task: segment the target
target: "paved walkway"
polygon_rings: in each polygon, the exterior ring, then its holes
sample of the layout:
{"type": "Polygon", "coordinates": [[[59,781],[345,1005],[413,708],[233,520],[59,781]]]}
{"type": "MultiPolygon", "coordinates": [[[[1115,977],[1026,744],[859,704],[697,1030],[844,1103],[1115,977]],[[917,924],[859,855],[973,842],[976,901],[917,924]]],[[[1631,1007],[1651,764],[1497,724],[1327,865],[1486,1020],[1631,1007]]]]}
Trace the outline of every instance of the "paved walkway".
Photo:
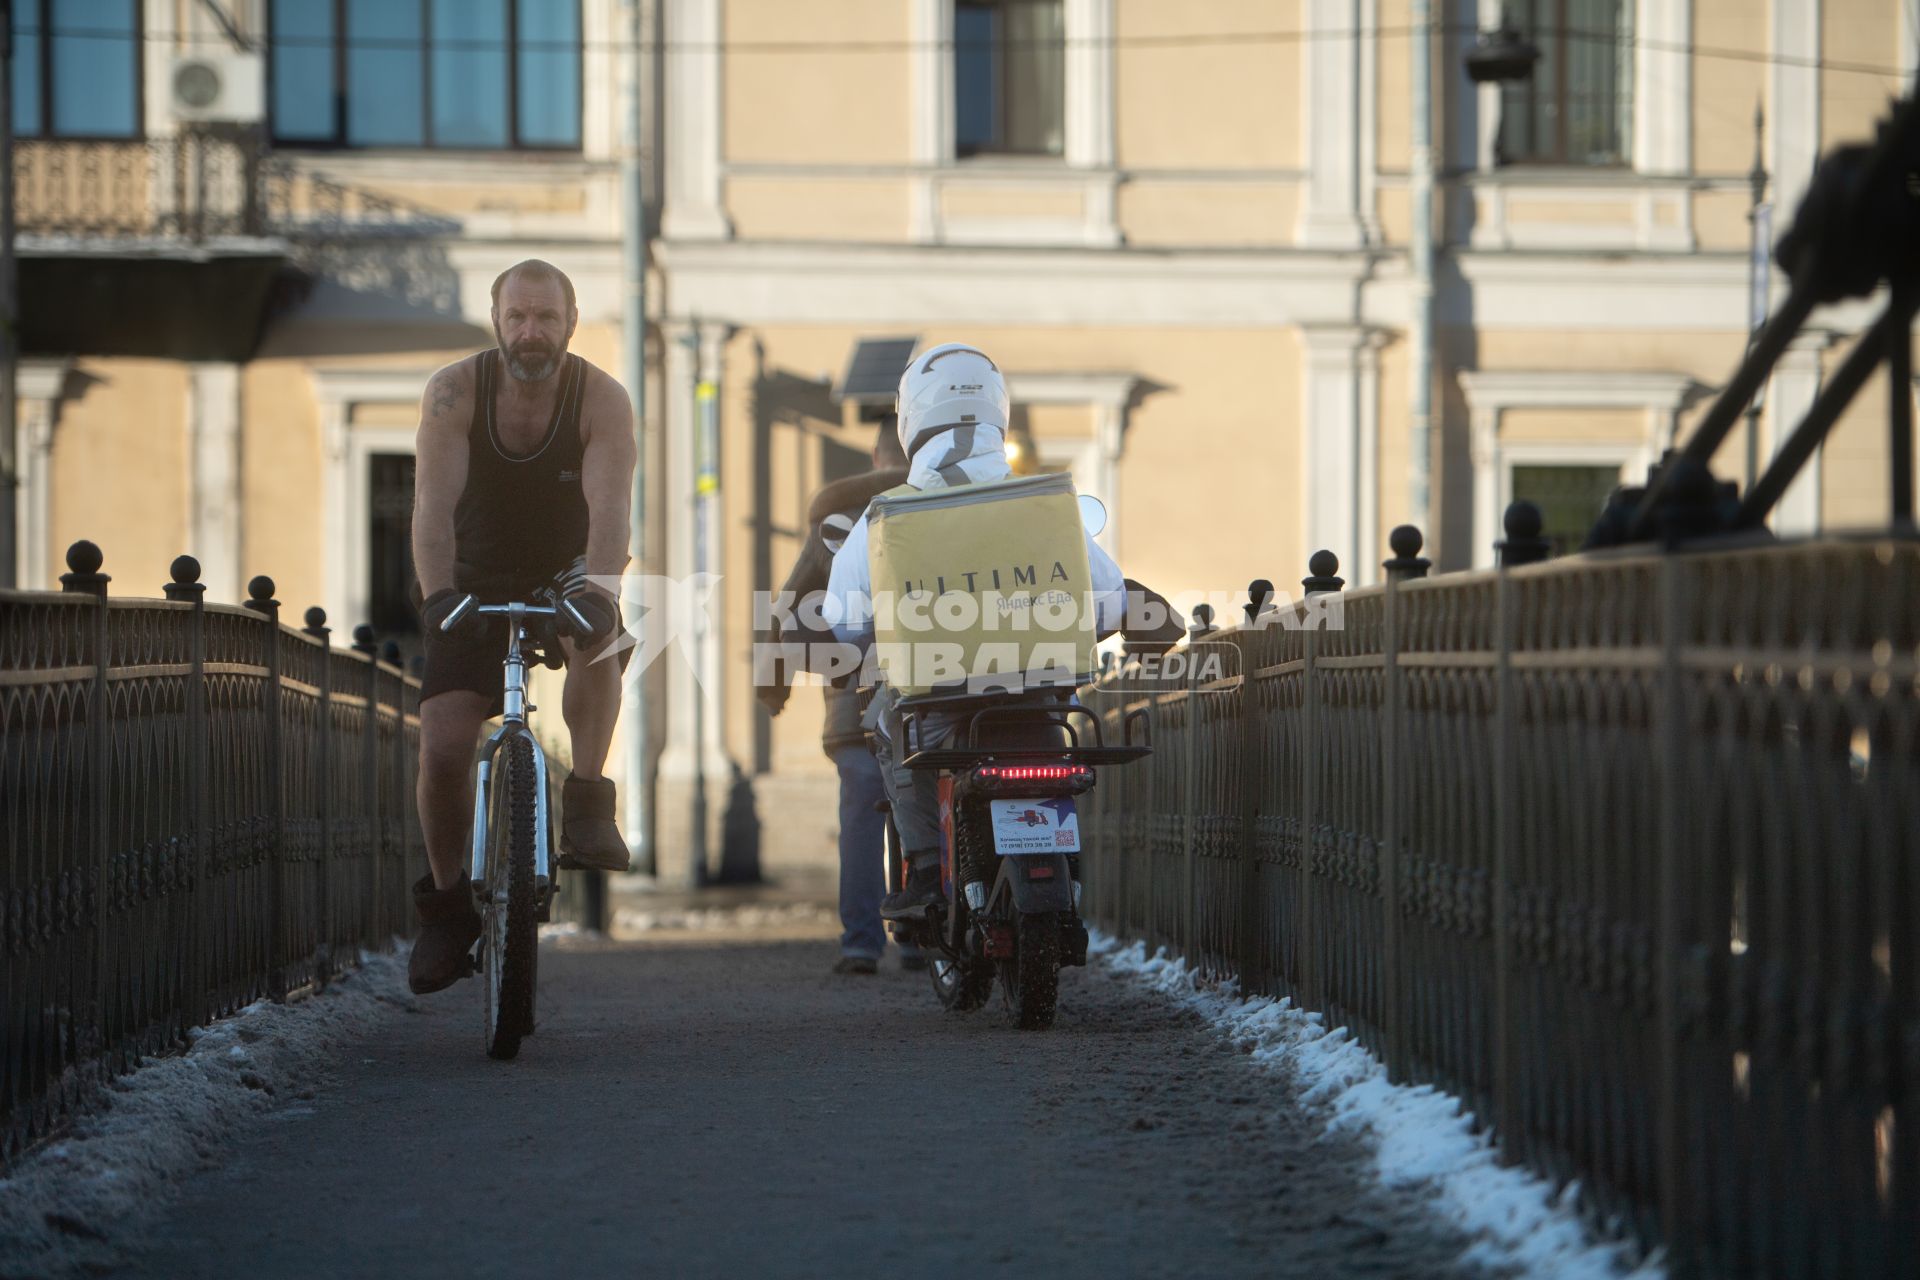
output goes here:
{"type": "Polygon", "coordinates": [[[284,1106],[217,1168],[192,1178],[120,1276],[321,1277],[756,1276],[1433,1276],[1451,1273],[1466,1244],[1413,1205],[1387,1201],[1367,1180],[1359,1154],[1295,1113],[1282,1086],[1171,1005],[1092,970],[1065,974],[1058,1028],[1043,1034],[1010,1031],[996,1005],[963,1018],[940,1011],[923,976],[887,968],[875,979],[830,978],[830,926],[821,921],[804,940],[702,930],[622,944],[561,941],[543,949],[540,1029],[513,1064],[492,1063],[481,1054],[479,994],[473,983],[420,1001],[346,1049],[312,1099],[284,1106]]]}

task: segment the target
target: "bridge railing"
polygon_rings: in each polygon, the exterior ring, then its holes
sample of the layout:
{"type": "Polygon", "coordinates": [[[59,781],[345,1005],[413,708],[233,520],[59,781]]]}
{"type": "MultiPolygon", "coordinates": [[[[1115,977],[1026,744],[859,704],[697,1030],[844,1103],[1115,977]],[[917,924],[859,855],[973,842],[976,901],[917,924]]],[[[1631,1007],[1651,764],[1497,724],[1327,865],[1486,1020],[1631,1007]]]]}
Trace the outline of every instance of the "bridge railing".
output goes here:
{"type": "Polygon", "coordinates": [[[206,604],[192,558],[177,559],[165,600],[110,598],[98,548],[76,543],[60,593],[0,592],[0,966],[0,1154],[11,1154],[51,1129],[99,1079],[180,1043],[186,1031],[263,997],[281,998],[325,983],[360,947],[379,948],[412,929],[408,884],[425,866],[413,802],[419,684],[369,652],[332,648],[322,612],[309,609],[304,630],[282,625],[271,579],[254,578],[246,606],[206,604]]]}
{"type": "MultiPolygon", "coordinates": [[[[1920,1239],[1920,701],[1920,548],[1910,537],[1689,554],[1600,556],[1424,579],[1416,535],[1380,587],[1315,598],[1203,638],[1219,666],[1155,690],[1121,670],[1087,692],[1114,736],[1144,710],[1157,750],[1142,764],[1107,771],[1085,802],[1090,913],[1115,933],[1170,947],[1204,970],[1239,976],[1246,990],[1289,997],[1351,1031],[1400,1081],[1430,1083],[1458,1096],[1507,1157],[1581,1189],[1582,1205],[1601,1222],[1668,1245],[1677,1273],[1913,1276],[1920,1239]]],[[[1341,585],[1323,551],[1308,591],[1341,585]]]]}

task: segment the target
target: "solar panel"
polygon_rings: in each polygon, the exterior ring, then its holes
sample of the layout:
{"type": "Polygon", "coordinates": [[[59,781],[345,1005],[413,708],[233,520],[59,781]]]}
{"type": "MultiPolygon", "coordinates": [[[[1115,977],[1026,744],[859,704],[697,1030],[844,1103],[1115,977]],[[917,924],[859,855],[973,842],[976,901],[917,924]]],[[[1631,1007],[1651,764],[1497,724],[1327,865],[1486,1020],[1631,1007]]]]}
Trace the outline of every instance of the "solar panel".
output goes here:
{"type": "Polygon", "coordinates": [[[901,375],[912,356],[919,339],[915,337],[864,338],[857,341],[852,349],[845,372],[834,394],[836,400],[865,404],[890,403],[895,395],[901,375]]]}

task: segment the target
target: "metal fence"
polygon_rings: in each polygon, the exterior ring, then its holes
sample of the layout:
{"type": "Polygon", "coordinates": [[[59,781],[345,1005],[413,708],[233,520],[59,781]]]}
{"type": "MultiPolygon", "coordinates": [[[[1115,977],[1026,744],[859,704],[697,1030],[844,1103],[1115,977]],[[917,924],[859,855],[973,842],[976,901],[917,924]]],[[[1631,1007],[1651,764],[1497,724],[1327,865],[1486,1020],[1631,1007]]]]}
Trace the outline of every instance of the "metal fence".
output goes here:
{"type": "Polygon", "coordinates": [[[419,685],[369,652],[331,648],[323,614],[310,609],[304,631],[280,624],[271,579],[255,578],[245,607],[205,604],[194,561],[179,559],[164,600],[110,598],[98,548],[82,542],[70,550],[61,593],[0,592],[0,964],[0,1153],[10,1155],[49,1130],[102,1078],[181,1042],[186,1031],[252,1002],[324,983],[358,947],[378,948],[412,928],[408,884],[425,866],[413,800],[419,685]]]}
{"type": "Polygon", "coordinates": [[[1677,1272],[1885,1277],[1920,1273],[1920,545],[1909,539],[1626,558],[1600,557],[1389,583],[1339,596],[1343,628],[1307,629],[1300,605],[1211,636],[1227,659],[1217,680],[1131,694],[1124,672],[1088,692],[1117,736],[1128,713],[1147,711],[1157,751],[1143,764],[1107,771],[1086,803],[1090,913],[1113,931],[1171,947],[1207,971],[1240,974],[1247,990],[1291,997],[1349,1028],[1401,1081],[1429,1082],[1458,1096],[1509,1157],[1581,1190],[1583,1206],[1601,1222],[1668,1244],[1677,1272]]]}

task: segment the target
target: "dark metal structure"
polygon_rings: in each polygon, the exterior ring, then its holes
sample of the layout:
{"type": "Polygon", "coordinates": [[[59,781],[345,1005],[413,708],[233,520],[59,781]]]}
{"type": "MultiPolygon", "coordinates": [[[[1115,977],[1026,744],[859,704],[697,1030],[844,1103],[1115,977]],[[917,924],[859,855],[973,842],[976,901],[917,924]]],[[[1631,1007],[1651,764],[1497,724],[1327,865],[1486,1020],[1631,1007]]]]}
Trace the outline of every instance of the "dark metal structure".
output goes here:
{"type": "Polygon", "coordinates": [[[1587,549],[1654,540],[1670,545],[1729,533],[1762,536],[1774,506],[1875,370],[1884,362],[1889,376],[1889,512],[1895,528],[1914,530],[1914,493],[1912,328],[1920,307],[1920,95],[1899,101],[1871,145],[1839,146],[1824,156],[1791,227],[1775,248],[1775,257],[1792,284],[1787,297],[1752,341],[1748,353],[1687,444],[1652,470],[1645,486],[1622,489],[1587,539],[1587,549]],[[1885,289],[1886,306],[1823,386],[1803,421],[1780,443],[1773,460],[1744,497],[1712,476],[1709,463],[1734,428],[1748,412],[1773,367],[1818,306],[1871,295],[1885,289]]]}
{"type": "Polygon", "coordinates": [[[425,865],[414,808],[419,684],[363,647],[333,649],[323,612],[309,609],[302,630],[281,623],[271,579],[255,577],[244,607],[207,604],[192,557],[176,559],[164,600],[110,598],[99,549],[83,541],[70,549],[61,593],[0,592],[0,1154],[10,1155],[51,1129],[101,1079],[182,1042],[185,1032],[253,1001],[313,987],[412,928],[408,883],[425,865]]]}
{"type": "MultiPolygon", "coordinates": [[[[1350,1030],[1403,1082],[1428,1082],[1459,1096],[1504,1154],[1580,1191],[1594,1219],[1666,1244],[1675,1274],[1891,1277],[1920,1275],[1920,609],[1920,542],[1898,538],[1728,550],[1712,555],[1615,555],[1521,564],[1526,520],[1510,518],[1507,568],[1426,578],[1415,530],[1396,530],[1385,585],[1302,601],[1209,637],[1239,668],[1209,683],[1143,694],[1124,670],[1085,692],[1116,735],[1131,714],[1150,715],[1156,752],[1082,798],[1090,915],[1115,932],[1173,948],[1205,971],[1239,974],[1246,991],[1288,996],[1350,1030]]],[[[1305,589],[1321,591],[1336,571],[1322,551],[1305,589]]]]}

